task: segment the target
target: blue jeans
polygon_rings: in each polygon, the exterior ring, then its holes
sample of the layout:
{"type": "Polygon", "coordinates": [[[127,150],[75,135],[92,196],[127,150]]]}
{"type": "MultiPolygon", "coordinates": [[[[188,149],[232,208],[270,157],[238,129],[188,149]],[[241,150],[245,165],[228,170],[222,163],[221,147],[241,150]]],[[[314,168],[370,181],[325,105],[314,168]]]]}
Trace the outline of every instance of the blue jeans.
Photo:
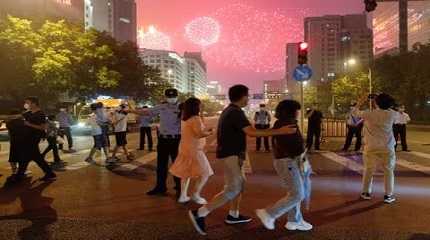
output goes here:
{"type": "Polygon", "coordinates": [[[272,218],[276,219],[288,212],[288,222],[301,222],[303,219],[301,211],[301,203],[304,198],[304,187],[303,178],[300,170],[299,163],[299,157],[292,159],[289,158],[277,159],[274,160],[274,167],[282,181],[282,185],[287,191],[287,196],[281,199],[272,206],[265,209],[272,218]]]}

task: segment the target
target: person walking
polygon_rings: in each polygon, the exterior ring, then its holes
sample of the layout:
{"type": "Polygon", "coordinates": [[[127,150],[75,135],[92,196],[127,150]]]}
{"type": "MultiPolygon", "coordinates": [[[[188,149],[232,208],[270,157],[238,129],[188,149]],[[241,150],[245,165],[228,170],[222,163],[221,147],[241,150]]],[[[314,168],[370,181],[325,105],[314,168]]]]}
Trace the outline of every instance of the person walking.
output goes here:
{"type": "Polygon", "coordinates": [[[111,120],[108,115],[105,108],[104,107],[103,103],[99,102],[97,104],[96,102],[94,106],[95,108],[95,113],[97,124],[101,127],[103,136],[104,136],[108,148],[109,150],[110,144],[109,132],[111,124],[111,120]]]}
{"type": "Polygon", "coordinates": [[[323,116],[322,112],[318,110],[317,110],[316,106],[312,106],[311,108],[307,110],[306,116],[308,119],[307,141],[306,148],[309,150],[311,150],[314,141],[315,145],[315,150],[320,150],[321,131],[321,127],[323,116]]]}
{"type": "Polygon", "coordinates": [[[367,200],[371,199],[373,175],[376,170],[377,164],[383,165],[385,188],[384,203],[391,203],[397,200],[394,195],[394,170],[396,162],[395,145],[395,140],[392,128],[398,114],[390,108],[394,105],[394,100],[389,94],[382,93],[374,97],[372,95],[370,100],[374,110],[372,111],[359,111],[360,107],[365,102],[365,98],[361,99],[358,103],[356,108],[353,112],[354,116],[361,117],[364,121],[364,146],[363,159],[364,163],[363,184],[361,198],[367,200]]]}
{"type": "Polygon", "coordinates": [[[25,155],[26,153],[21,150],[26,145],[26,141],[29,137],[28,133],[29,133],[28,129],[24,126],[24,120],[19,110],[15,110],[11,112],[11,119],[6,121],[6,127],[8,131],[9,137],[10,146],[9,153],[9,163],[11,167],[12,175],[16,174],[18,169],[19,164],[25,159],[25,155]]]}
{"type": "Polygon", "coordinates": [[[223,110],[218,123],[217,134],[217,144],[216,157],[224,164],[224,179],[225,183],[224,190],[219,193],[208,203],[198,209],[189,211],[188,214],[191,222],[198,233],[202,235],[206,235],[206,228],[205,219],[210,213],[226,204],[230,202],[230,210],[224,222],[228,224],[237,224],[251,222],[251,218],[240,214],[240,206],[241,196],[244,188],[245,178],[243,168],[244,162],[246,158],[246,136],[257,137],[261,137],[277,135],[291,134],[296,132],[296,128],[290,126],[286,126],[279,129],[255,129],[252,125],[241,108],[248,106],[249,96],[249,88],[243,85],[235,85],[229,89],[229,97],[231,104],[223,110]]]}
{"type": "Polygon", "coordinates": [[[43,112],[40,107],[39,101],[37,97],[29,97],[25,99],[24,108],[28,111],[23,114],[24,120],[24,125],[29,132],[29,136],[25,144],[22,149],[23,152],[26,152],[25,157],[19,165],[17,173],[13,176],[11,180],[16,182],[21,180],[25,177],[25,173],[29,164],[31,160],[35,161],[38,166],[44,171],[45,175],[40,179],[43,181],[50,181],[56,179],[56,175],[52,170],[44,159],[40,152],[39,145],[41,139],[45,136],[45,132],[47,128],[46,116],[43,112]]]}
{"type": "MultiPolygon", "coordinates": [[[[140,146],[138,150],[144,150],[145,148],[145,138],[147,139],[148,149],[148,151],[153,151],[153,146],[152,129],[151,125],[152,121],[152,116],[145,115],[141,115],[139,118],[140,132],[140,146]]],[[[148,109],[148,106],[143,106],[142,108],[143,110],[148,109]]]]}
{"type": "Polygon", "coordinates": [[[213,175],[213,171],[204,152],[204,147],[206,143],[206,138],[212,134],[212,129],[206,129],[200,116],[201,102],[198,98],[188,98],[183,105],[181,128],[181,138],[178,156],[170,169],[170,173],[175,176],[181,178],[181,193],[178,202],[181,203],[185,203],[191,200],[202,205],[208,203],[205,199],[201,197],[201,192],[210,176],[213,175]],[[196,179],[194,192],[190,198],[188,195],[188,189],[191,179],[196,179]]]}
{"type": "Polygon", "coordinates": [[[356,117],[353,115],[353,111],[355,108],[357,104],[355,103],[350,106],[350,110],[348,114],[347,115],[346,121],[347,127],[347,134],[344,146],[342,150],[342,151],[347,152],[352,143],[353,137],[356,136],[355,151],[359,151],[361,149],[362,143],[362,135],[363,123],[363,119],[356,117]]]}
{"type": "Polygon", "coordinates": [[[48,143],[48,145],[44,151],[43,151],[42,155],[45,159],[46,154],[50,151],[52,150],[54,158],[54,163],[58,165],[62,162],[59,155],[58,147],[57,138],[59,135],[59,127],[58,129],[57,124],[55,121],[55,116],[53,115],[49,115],[48,118],[46,134],[46,139],[48,143]]]}
{"type": "Polygon", "coordinates": [[[294,125],[298,129],[295,134],[276,136],[272,138],[272,142],[274,157],[273,164],[276,171],[281,180],[283,185],[287,191],[287,195],[274,204],[264,209],[260,209],[256,210],[256,214],[267,229],[271,230],[275,229],[275,221],[288,212],[288,221],[284,228],[291,230],[307,231],[311,230],[313,226],[304,220],[301,211],[301,203],[305,197],[305,185],[301,168],[305,151],[303,138],[297,124],[297,119],[301,106],[297,101],[291,100],[284,100],[277,105],[276,112],[276,118],[278,119],[275,123],[273,128],[277,129],[283,126],[290,125],[294,125]]]}
{"type": "Polygon", "coordinates": [[[116,110],[113,114],[113,118],[112,123],[113,123],[116,142],[116,145],[112,153],[112,157],[110,158],[109,162],[112,163],[116,162],[118,159],[116,155],[119,149],[122,148],[127,160],[131,161],[134,160],[134,156],[128,151],[127,144],[127,128],[128,116],[127,105],[125,104],[121,104],[118,110],[116,110]]]}
{"type": "Polygon", "coordinates": [[[94,145],[85,161],[89,163],[95,163],[94,158],[94,156],[98,150],[100,152],[102,151],[104,152],[105,158],[105,162],[107,162],[109,153],[107,142],[107,139],[103,132],[102,127],[98,124],[97,119],[96,113],[98,108],[100,107],[100,105],[96,103],[94,103],[90,105],[90,108],[92,112],[92,113],[89,118],[88,117],[87,123],[91,128],[91,135],[93,136],[94,144],[94,145]]]}
{"type": "MultiPolygon", "coordinates": [[[[59,136],[62,138],[66,137],[68,145],[68,148],[69,152],[75,152],[74,148],[73,147],[73,140],[71,130],[71,125],[73,124],[73,120],[71,116],[67,111],[66,107],[62,107],[61,109],[60,107],[60,111],[56,116],[56,118],[59,123],[59,136]]],[[[63,151],[63,143],[62,143],[60,144],[59,145],[59,149],[63,151]]]]}
{"type": "MultiPolygon", "coordinates": [[[[157,149],[157,179],[155,187],[146,194],[149,195],[165,195],[167,191],[166,183],[168,172],[169,158],[173,163],[178,155],[178,150],[181,137],[181,105],[178,100],[178,91],[173,88],[165,90],[166,102],[156,106],[151,109],[144,109],[139,111],[135,110],[130,112],[141,115],[145,115],[153,117],[159,116],[160,120],[157,149]]],[[[174,176],[175,188],[177,196],[180,196],[181,184],[180,178],[174,176]]]]}
{"type": "Polygon", "coordinates": [[[395,148],[397,151],[397,146],[399,138],[400,136],[400,139],[402,147],[402,151],[404,151],[408,152],[409,150],[408,148],[406,135],[407,129],[407,125],[411,120],[410,116],[405,112],[405,107],[406,106],[402,105],[398,107],[398,114],[397,114],[395,122],[393,126],[393,130],[396,144],[395,143],[395,148]]]}
{"type": "MultiPolygon", "coordinates": [[[[266,129],[270,128],[271,117],[270,113],[266,110],[266,105],[264,104],[260,104],[260,110],[256,112],[254,116],[255,128],[258,129],[266,129]]],[[[266,152],[270,152],[269,142],[269,138],[267,137],[263,137],[264,141],[264,145],[266,152]]],[[[257,137],[256,140],[256,151],[260,151],[261,147],[261,141],[262,137],[257,137]]]]}

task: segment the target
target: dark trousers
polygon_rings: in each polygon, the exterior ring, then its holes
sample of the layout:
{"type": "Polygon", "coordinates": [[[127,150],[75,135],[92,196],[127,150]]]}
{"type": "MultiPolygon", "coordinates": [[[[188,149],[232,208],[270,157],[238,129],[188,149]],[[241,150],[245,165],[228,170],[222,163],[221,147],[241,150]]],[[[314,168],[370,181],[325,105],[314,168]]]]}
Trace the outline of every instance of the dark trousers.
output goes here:
{"type": "Polygon", "coordinates": [[[109,129],[109,125],[107,124],[103,124],[105,125],[101,125],[102,133],[105,139],[106,139],[107,147],[110,147],[109,129]]]}
{"type": "MultiPolygon", "coordinates": [[[[265,150],[269,151],[270,150],[269,143],[269,137],[258,137],[256,139],[256,149],[258,152],[261,148],[261,142],[262,138],[264,138],[264,144],[265,150]]],[[[257,129],[266,129],[270,128],[270,125],[268,125],[256,124],[255,127],[257,129]]]]}
{"type": "Polygon", "coordinates": [[[395,137],[396,145],[396,150],[397,148],[397,144],[399,137],[400,137],[402,148],[403,151],[407,151],[408,149],[406,138],[406,125],[404,124],[395,124],[393,127],[393,132],[395,137]]]}
{"type": "Polygon", "coordinates": [[[19,176],[24,176],[28,166],[31,160],[35,161],[38,166],[43,170],[45,174],[51,173],[52,171],[40,152],[39,145],[40,140],[36,140],[38,141],[29,141],[25,147],[24,145],[22,151],[26,151],[26,155],[22,160],[22,162],[20,162],[17,174],[19,176]]]}
{"type": "MultiPolygon", "coordinates": [[[[73,147],[73,140],[71,132],[71,128],[70,127],[66,127],[64,128],[60,128],[59,135],[60,137],[64,138],[64,136],[66,136],[69,149],[72,149],[73,147]]],[[[63,148],[63,144],[60,144],[59,147],[60,150],[64,149],[63,148]]]]}
{"type": "MultiPolygon", "coordinates": [[[[167,190],[166,182],[168,173],[169,157],[173,163],[178,155],[178,151],[180,140],[180,138],[167,138],[159,137],[158,141],[157,150],[157,178],[156,189],[163,192],[167,190]]],[[[175,185],[175,189],[180,190],[180,178],[174,177],[175,185]]]]}
{"type": "Polygon", "coordinates": [[[318,150],[320,149],[321,128],[321,126],[316,126],[310,125],[309,127],[308,125],[307,138],[307,142],[306,147],[310,150],[312,147],[314,141],[315,147],[315,149],[318,150]]]}
{"type": "Polygon", "coordinates": [[[42,155],[45,159],[45,157],[47,153],[52,150],[53,151],[54,161],[56,162],[60,162],[61,160],[59,156],[59,153],[57,145],[57,139],[54,137],[48,137],[47,140],[49,145],[47,147],[42,154],[42,155]]]}
{"type": "Polygon", "coordinates": [[[140,150],[142,150],[144,149],[145,141],[145,137],[147,138],[148,144],[148,150],[152,150],[153,148],[152,130],[151,127],[141,127],[140,130],[140,150]]]}
{"type": "Polygon", "coordinates": [[[359,151],[361,149],[362,143],[362,131],[363,125],[361,124],[357,126],[347,126],[347,134],[345,144],[343,148],[344,151],[347,151],[351,145],[354,136],[356,137],[355,150],[355,151],[359,151]]]}

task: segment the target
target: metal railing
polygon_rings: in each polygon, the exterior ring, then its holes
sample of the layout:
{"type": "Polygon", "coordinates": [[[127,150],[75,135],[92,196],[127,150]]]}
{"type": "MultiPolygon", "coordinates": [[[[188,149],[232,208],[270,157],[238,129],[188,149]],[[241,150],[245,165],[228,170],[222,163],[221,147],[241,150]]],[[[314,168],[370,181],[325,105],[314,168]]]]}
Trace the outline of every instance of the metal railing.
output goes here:
{"type": "Polygon", "coordinates": [[[324,119],[322,123],[322,136],[325,137],[345,137],[347,132],[346,122],[345,120],[333,119],[324,119]]]}

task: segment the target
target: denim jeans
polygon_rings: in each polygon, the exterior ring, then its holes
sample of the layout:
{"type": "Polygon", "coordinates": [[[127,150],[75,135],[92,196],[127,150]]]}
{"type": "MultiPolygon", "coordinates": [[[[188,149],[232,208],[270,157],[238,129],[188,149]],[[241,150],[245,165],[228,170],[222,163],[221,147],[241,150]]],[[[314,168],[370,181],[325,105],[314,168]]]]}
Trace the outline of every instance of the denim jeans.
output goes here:
{"type": "Polygon", "coordinates": [[[303,219],[301,211],[301,203],[304,198],[304,187],[303,178],[300,170],[299,163],[300,157],[292,159],[289,158],[277,159],[274,160],[274,167],[278,174],[281,179],[283,187],[287,190],[287,195],[274,204],[274,205],[267,208],[266,209],[268,213],[272,218],[276,219],[288,212],[288,222],[301,222],[303,219]]]}

